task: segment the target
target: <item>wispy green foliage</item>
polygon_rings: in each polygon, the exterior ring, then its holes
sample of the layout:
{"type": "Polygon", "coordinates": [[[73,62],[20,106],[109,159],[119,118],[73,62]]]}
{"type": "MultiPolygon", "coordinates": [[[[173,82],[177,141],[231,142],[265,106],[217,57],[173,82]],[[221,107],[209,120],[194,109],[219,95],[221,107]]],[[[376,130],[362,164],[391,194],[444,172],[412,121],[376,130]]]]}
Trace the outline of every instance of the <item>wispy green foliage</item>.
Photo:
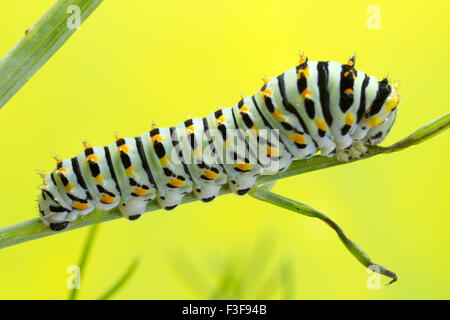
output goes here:
{"type": "Polygon", "coordinates": [[[215,261],[214,268],[199,268],[198,263],[194,263],[189,257],[178,250],[171,258],[170,265],[176,274],[192,292],[202,298],[218,300],[228,299],[235,300],[251,297],[255,299],[269,299],[277,296],[282,299],[292,299],[295,291],[295,282],[293,278],[293,262],[286,256],[276,259],[277,263],[271,264],[276,250],[275,237],[264,234],[258,240],[254,248],[245,253],[240,249],[234,254],[230,254],[223,260],[218,259],[215,255],[207,257],[210,263],[215,261]],[[204,270],[209,270],[209,274],[203,274],[204,270]]]}
{"type": "MultiPolygon", "coordinates": [[[[80,260],[78,267],[79,267],[81,272],[84,274],[85,268],[93,243],[99,227],[99,224],[95,224],[91,226],[87,237],[85,243],[80,260]]],[[[69,299],[72,300],[76,299],[76,297],[79,291],[80,290],[75,288],[70,291],[69,295],[69,299]]]]}
{"type": "Polygon", "coordinates": [[[113,284],[109,290],[105,292],[102,296],[99,297],[99,300],[105,300],[110,299],[114,295],[130,280],[132,276],[135,272],[138,266],[140,261],[140,257],[135,257],[133,261],[131,262],[129,266],[118,280],[113,284]]]}
{"type": "Polygon", "coordinates": [[[28,29],[24,28],[24,36],[16,45],[0,62],[0,110],[17,92],[50,58],[68,39],[77,29],[79,20],[80,26],[98,6],[103,0],[59,0],[35,25],[28,29]]]}
{"type": "MultiPolygon", "coordinates": [[[[115,294],[130,280],[136,269],[139,263],[140,259],[136,256],[135,259],[131,262],[129,266],[121,276],[104,294],[100,296],[99,300],[104,300],[109,299],[115,294]]],[[[91,226],[89,231],[83,248],[78,266],[83,277],[86,273],[86,268],[87,262],[90,256],[94,242],[98,232],[99,224],[95,224],[91,226]]],[[[75,300],[77,297],[80,289],[74,288],[70,290],[68,300],[75,300]]]]}

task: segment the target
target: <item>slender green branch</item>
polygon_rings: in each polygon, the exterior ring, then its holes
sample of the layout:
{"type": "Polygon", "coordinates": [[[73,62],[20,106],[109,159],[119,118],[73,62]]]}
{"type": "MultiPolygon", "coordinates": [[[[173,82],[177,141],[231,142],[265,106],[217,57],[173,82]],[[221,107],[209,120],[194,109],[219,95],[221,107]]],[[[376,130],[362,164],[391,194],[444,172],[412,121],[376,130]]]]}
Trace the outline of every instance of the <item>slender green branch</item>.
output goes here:
{"type": "Polygon", "coordinates": [[[125,285],[125,284],[131,277],[134,273],[140,261],[139,257],[135,257],[135,258],[128,268],[112,287],[99,298],[99,300],[106,300],[111,298],[119,289],[125,285]]]}
{"type": "Polygon", "coordinates": [[[450,127],[450,111],[444,115],[425,125],[416,130],[415,132],[391,146],[381,149],[385,152],[394,152],[402,150],[406,148],[423,142],[444,131],[450,127]]]}
{"type": "Polygon", "coordinates": [[[317,218],[323,221],[335,231],[343,243],[353,256],[363,265],[368,268],[371,267],[372,270],[378,273],[386,276],[392,279],[389,283],[390,284],[398,280],[396,274],[380,265],[373,263],[369,257],[359,246],[346,236],[342,228],[338,225],[326,215],[302,203],[265,190],[261,188],[254,188],[249,193],[252,197],[295,212],[307,216],[317,218]]]}
{"type": "Polygon", "coordinates": [[[60,0],[32,27],[25,30],[25,34],[12,50],[0,61],[0,110],[14,95],[50,58],[67,40],[98,6],[103,0],[60,0]]]}
{"type": "MultiPolygon", "coordinates": [[[[90,229],[87,237],[85,243],[80,260],[79,264],[78,265],[82,274],[83,274],[84,277],[84,269],[92,247],[92,245],[98,230],[99,224],[94,224],[90,229]]],[[[75,300],[78,293],[79,289],[74,288],[70,291],[69,295],[69,299],[71,300],[75,300]]]]}
{"type": "MultiPolygon", "coordinates": [[[[333,158],[329,158],[318,155],[310,159],[295,160],[286,171],[274,175],[260,176],[257,181],[260,184],[304,173],[365,159],[381,154],[399,151],[424,141],[435,135],[444,132],[450,125],[450,112],[422,127],[401,141],[389,147],[369,147],[369,153],[359,158],[348,162],[338,161],[333,158]]],[[[0,229],[0,248],[6,247],[32,240],[64,232],[94,224],[111,220],[116,219],[121,217],[120,211],[116,208],[108,212],[106,211],[95,210],[87,216],[82,216],[75,221],[70,223],[68,227],[62,232],[54,232],[44,225],[41,219],[37,218],[6,227],[0,229]]],[[[155,201],[150,201],[146,209],[147,212],[161,209],[155,201]]],[[[183,204],[197,200],[193,194],[188,194],[183,198],[183,204]]],[[[225,185],[221,191],[220,195],[230,193],[229,187],[225,185]]]]}

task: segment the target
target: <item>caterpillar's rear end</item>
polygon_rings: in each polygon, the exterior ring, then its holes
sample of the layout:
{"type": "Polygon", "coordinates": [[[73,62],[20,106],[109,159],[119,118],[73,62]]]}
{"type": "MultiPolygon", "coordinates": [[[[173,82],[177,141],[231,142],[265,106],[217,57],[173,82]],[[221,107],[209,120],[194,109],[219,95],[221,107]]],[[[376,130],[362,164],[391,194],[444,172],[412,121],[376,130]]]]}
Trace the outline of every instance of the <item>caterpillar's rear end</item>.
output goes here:
{"type": "Polygon", "coordinates": [[[243,97],[234,107],[220,109],[203,118],[189,119],[169,128],[154,128],[139,137],[131,138],[116,137],[116,141],[105,147],[94,147],[83,141],[85,151],[71,159],[63,159],[56,156],[57,168],[50,174],[41,173],[44,180],[39,199],[39,210],[44,221],[52,230],[59,231],[65,228],[80,215],[86,215],[96,208],[108,210],[118,206],[123,215],[132,221],[144,213],[148,201],[157,201],[162,208],[171,210],[181,203],[184,196],[192,191],[201,201],[208,202],[214,199],[226,183],[236,195],[244,195],[253,187],[259,174],[272,174],[286,170],[294,158],[309,158],[319,152],[323,155],[346,161],[360,156],[367,151],[366,144],[375,145],[384,140],[395,120],[397,106],[400,100],[396,85],[390,85],[386,79],[380,81],[354,68],[355,60],[353,56],[347,63],[309,61],[301,55],[300,64],[275,78],[265,79],[263,87],[253,96],[243,97]]]}

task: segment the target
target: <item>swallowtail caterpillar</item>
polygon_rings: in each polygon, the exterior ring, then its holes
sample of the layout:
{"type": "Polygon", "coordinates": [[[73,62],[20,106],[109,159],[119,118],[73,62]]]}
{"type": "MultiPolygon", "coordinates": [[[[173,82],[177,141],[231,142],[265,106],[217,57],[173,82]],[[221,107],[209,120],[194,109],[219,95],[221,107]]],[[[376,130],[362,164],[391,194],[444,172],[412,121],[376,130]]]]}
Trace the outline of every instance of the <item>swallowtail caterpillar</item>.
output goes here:
{"type": "Polygon", "coordinates": [[[399,101],[398,86],[356,70],[354,55],[347,63],[310,61],[301,54],[299,64],[275,78],[265,79],[262,88],[252,96],[244,97],[231,108],[221,108],[203,118],[191,118],[168,128],[152,127],[150,131],[138,137],[124,138],[116,136],[116,142],[104,147],[94,147],[83,140],[84,151],[69,160],[55,156],[57,167],[51,174],[40,173],[44,180],[39,198],[39,210],[45,224],[55,231],[63,230],[80,215],[86,215],[96,208],[108,210],[118,206],[123,216],[131,220],[139,218],[144,212],[148,201],[156,201],[164,209],[171,210],[181,203],[184,195],[193,192],[200,200],[207,202],[213,200],[226,183],[235,195],[244,195],[254,186],[257,176],[263,174],[273,174],[287,169],[294,158],[309,158],[319,152],[325,156],[346,160],[358,157],[367,152],[366,145],[375,145],[384,140],[394,122],[399,101]],[[270,131],[270,135],[263,135],[262,131],[270,131]]]}

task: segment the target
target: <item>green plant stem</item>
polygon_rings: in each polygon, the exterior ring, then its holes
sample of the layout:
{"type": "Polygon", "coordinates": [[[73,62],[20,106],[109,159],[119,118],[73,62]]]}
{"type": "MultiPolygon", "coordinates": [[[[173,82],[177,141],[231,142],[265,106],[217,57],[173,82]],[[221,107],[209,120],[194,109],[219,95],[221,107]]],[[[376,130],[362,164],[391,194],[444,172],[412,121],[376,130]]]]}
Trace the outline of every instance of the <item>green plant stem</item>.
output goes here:
{"type": "Polygon", "coordinates": [[[341,227],[324,214],[302,203],[265,190],[261,188],[253,188],[249,193],[252,197],[295,212],[310,217],[318,218],[323,221],[335,231],[345,246],[358,261],[367,268],[372,267],[372,270],[393,279],[388,283],[390,284],[398,280],[396,274],[380,265],[373,263],[369,257],[359,246],[346,236],[341,227]]]}
{"type": "Polygon", "coordinates": [[[75,12],[68,10],[69,6],[74,5],[78,6],[82,24],[103,0],[60,0],[32,27],[25,30],[25,34],[19,42],[14,47],[0,62],[0,110],[14,95],[50,58],[67,40],[77,29],[72,27],[73,24],[69,23],[70,29],[68,26],[68,18],[72,23],[75,12]]]}
{"type": "Polygon", "coordinates": [[[125,285],[125,284],[131,277],[134,273],[140,261],[139,257],[135,257],[135,258],[128,268],[112,287],[99,298],[99,300],[106,300],[111,298],[119,289],[125,285]]]}
{"type": "MultiPolygon", "coordinates": [[[[84,268],[88,259],[92,246],[93,242],[98,231],[99,224],[94,224],[90,229],[83,249],[79,264],[78,265],[80,269],[81,274],[84,278],[84,268]]],[[[69,299],[71,300],[75,300],[77,295],[79,291],[80,290],[75,288],[70,291],[69,295],[69,299]]]]}
{"type": "MultiPolygon", "coordinates": [[[[450,125],[450,112],[441,117],[420,128],[410,135],[393,145],[388,147],[369,147],[369,153],[359,158],[348,162],[338,161],[333,158],[329,158],[318,155],[310,159],[295,160],[286,171],[273,175],[262,176],[258,177],[257,183],[260,184],[300,174],[330,167],[354,162],[369,158],[380,154],[389,153],[403,150],[411,146],[425,141],[431,137],[446,130],[450,125]]],[[[62,232],[54,232],[44,225],[41,219],[37,218],[9,226],[0,229],[0,248],[6,247],[32,240],[52,235],[58,234],[82,227],[119,218],[121,215],[118,208],[108,211],[95,210],[87,216],[83,216],[73,222],[62,232]]],[[[155,200],[148,203],[146,210],[148,212],[161,209],[155,200]]],[[[183,199],[183,204],[197,200],[193,193],[186,195],[183,199]]],[[[226,184],[219,193],[222,195],[231,192],[226,184]]]]}

